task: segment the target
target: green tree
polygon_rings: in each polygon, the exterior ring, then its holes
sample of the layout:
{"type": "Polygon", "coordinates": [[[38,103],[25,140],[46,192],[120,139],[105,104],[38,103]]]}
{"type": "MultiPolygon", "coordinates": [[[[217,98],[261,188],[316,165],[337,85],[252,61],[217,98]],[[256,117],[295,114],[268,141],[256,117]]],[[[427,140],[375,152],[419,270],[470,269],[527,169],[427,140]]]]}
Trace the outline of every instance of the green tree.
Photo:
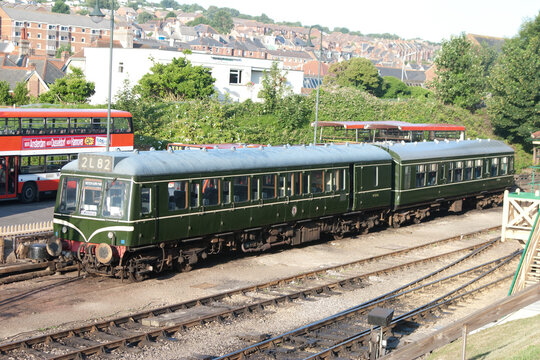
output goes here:
{"type": "Polygon", "coordinates": [[[328,76],[323,79],[326,84],[333,84],[348,87],[352,87],[367,91],[373,95],[378,96],[381,94],[382,79],[379,75],[377,70],[370,60],[363,58],[353,58],[353,59],[330,65],[328,76]]]}
{"type": "Polygon", "coordinates": [[[116,11],[119,7],[119,5],[118,1],[112,0],[86,0],[86,6],[93,9],[96,5],[96,2],[99,1],[99,7],[102,9],[110,9],[111,7],[111,1],[116,11]]]}
{"type": "Polygon", "coordinates": [[[13,99],[10,93],[10,86],[8,82],[3,80],[0,80],[0,104],[3,105],[12,105],[13,103],[13,99]]]}
{"type": "Polygon", "coordinates": [[[390,99],[402,98],[410,96],[411,92],[409,88],[405,83],[398,79],[394,77],[390,76],[383,77],[382,91],[383,93],[381,97],[383,98],[390,99]]]}
{"type": "Polygon", "coordinates": [[[348,28],[344,27],[335,27],[334,30],[334,32],[340,32],[344,34],[347,34],[351,31],[348,28]]]}
{"type": "Polygon", "coordinates": [[[175,9],[175,10],[179,8],[181,6],[174,0],[162,0],[160,3],[161,6],[166,9],[169,8],[175,9]]]}
{"type": "Polygon", "coordinates": [[[62,0],[56,0],[51,10],[52,12],[56,13],[60,13],[69,14],[70,12],[70,7],[62,0]]]}
{"type": "Polygon", "coordinates": [[[262,88],[258,93],[258,97],[264,100],[264,112],[273,112],[276,108],[279,102],[285,96],[290,92],[290,87],[287,83],[286,77],[288,72],[282,72],[278,67],[278,62],[273,62],[269,71],[265,70],[263,73],[262,88]]]}
{"type": "Polygon", "coordinates": [[[436,77],[431,85],[434,87],[436,96],[445,104],[452,104],[466,109],[473,110],[481,104],[486,94],[486,84],[484,76],[484,67],[482,64],[482,59],[477,49],[473,48],[472,44],[466,39],[465,34],[459,36],[453,37],[448,41],[443,41],[440,53],[435,59],[436,71],[436,77]]]}
{"type": "Polygon", "coordinates": [[[170,13],[169,11],[165,17],[166,19],[169,18],[176,18],[177,15],[174,12],[170,11],[170,13]]]}
{"type": "Polygon", "coordinates": [[[49,88],[49,91],[40,95],[39,100],[40,102],[53,103],[87,103],[89,99],[95,92],[95,83],[86,81],[81,68],[71,67],[72,73],[62,78],[57,79],[49,88]]]}
{"type": "Polygon", "coordinates": [[[71,46],[71,44],[66,44],[68,45],[63,45],[59,46],[57,50],[56,51],[55,56],[56,58],[60,58],[63,52],[66,51],[71,55],[73,54],[71,46]]]}
{"type": "Polygon", "coordinates": [[[233,29],[234,25],[231,14],[226,10],[220,9],[209,16],[210,24],[214,28],[219,32],[223,34],[227,34],[233,29]]]}
{"type": "Polygon", "coordinates": [[[141,12],[137,17],[137,23],[142,24],[143,24],[149,21],[150,20],[156,19],[156,17],[152,14],[145,12],[141,12]]]}
{"type": "Polygon", "coordinates": [[[532,147],[530,136],[532,132],[537,131],[540,127],[540,12],[535,19],[523,24],[518,35],[506,42],[498,62],[494,67],[491,74],[491,97],[488,102],[488,111],[492,118],[492,123],[497,134],[514,143],[522,143],[526,150],[530,151],[532,147]]]}
{"type": "Polygon", "coordinates": [[[24,105],[28,104],[30,100],[29,95],[29,91],[26,86],[27,85],[23,82],[18,82],[13,92],[13,103],[19,105],[24,105]]]}
{"type": "Polygon", "coordinates": [[[206,98],[215,93],[213,84],[216,79],[212,78],[210,70],[201,66],[194,66],[184,57],[179,58],[175,58],[168,64],[154,63],[151,69],[151,73],[145,74],[139,81],[136,92],[143,97],[174,100],[183,99],[189,99],[206,98]]]}

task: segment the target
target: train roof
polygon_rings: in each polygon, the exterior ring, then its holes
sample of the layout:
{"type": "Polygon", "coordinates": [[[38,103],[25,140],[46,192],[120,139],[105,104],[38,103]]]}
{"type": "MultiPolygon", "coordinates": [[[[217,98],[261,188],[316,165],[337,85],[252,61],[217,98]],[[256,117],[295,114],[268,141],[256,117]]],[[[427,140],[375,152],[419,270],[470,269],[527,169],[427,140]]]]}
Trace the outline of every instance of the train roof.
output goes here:
{"type": "Polygon", "coordinates": [[[513,153],[513,149],[501,141],[485,139],[479,139],[475,140],[439,141],[432,142],[402,143],[384,144],[380,146],[388,150],[396,160],[408,161],[468,157],[513,153]]]}
{"type": "MultiPolygon", "coordinates": [[[[256,148],[198,150],[192,151],[169,151],[119,152],[115,151],[91,154],[81,154],[81,156],[111,157],[114,166],[108,173],[113,176],[164,176],[174,174],[189,174],[223,172],[230,172],[259,169],[271,169],[335,164],[389,162],[393,159],[384,149],[368,144],[352,144],[350,145],[304,146],[264,147],[256,148]]],[[[63,166],[62,171],[78,172],[80,159],[63,166]]]]}

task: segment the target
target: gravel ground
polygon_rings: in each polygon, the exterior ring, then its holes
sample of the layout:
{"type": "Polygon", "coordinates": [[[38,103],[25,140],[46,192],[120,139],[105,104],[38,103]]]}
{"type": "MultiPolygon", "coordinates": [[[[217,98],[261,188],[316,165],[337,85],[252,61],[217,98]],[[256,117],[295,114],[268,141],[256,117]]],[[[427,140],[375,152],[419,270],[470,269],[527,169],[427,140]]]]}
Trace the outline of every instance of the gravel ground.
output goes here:
{"type": "MultiPolygon", "coordinates": [[[[91,322],[142,310],[180,302],[319,268],[345,263],[362,258],[477,230],[501,224],[501,208],[481,211],[473,211],[457,216],[453,215],[398,229],[390,229],[362,236],[254,256],[247,256],[222,262],[186,273],[173,274],[139,283],[122,283],[118,280],[105,278],[89,278],[67,285],[43,291],[34,291],[65,277],[56,277],[0,286],[0,320],[2,324],[0,335],[4,340],[13,340],[37,334],[36,329],[54,331],[85,322],[91,322]],[[15,294],[28,293],[23,298],[13,299],[15,294]]],[[[164,359],[193,358],[202,355],[220,355],[246,344],[239,339],[238,335],[251,333],[264,334],[277,334],[361,303],[418,277],[422,271],[431,272],[435,266],[431,264],[413,272],[402,272],[397,275],[369,278],[370,284],[367,288],[309,302],[295,302],[286,307],[265,312],[264,317],[253,315],[231,323],[206,325],[170,341],[159,341],[156,346],[113,354],[112,358],[133,358],[164,359]]],[[[507,242],[498,247],[502,253],[509,253],[518,244],[507,242]]],[[[488,302],[497,300],[491,295],[488,302]]],[[[478,308],[471,306],[470,313],[478,308]]],[[[505,295],[507,287],[500,292],[505,295]]]]}

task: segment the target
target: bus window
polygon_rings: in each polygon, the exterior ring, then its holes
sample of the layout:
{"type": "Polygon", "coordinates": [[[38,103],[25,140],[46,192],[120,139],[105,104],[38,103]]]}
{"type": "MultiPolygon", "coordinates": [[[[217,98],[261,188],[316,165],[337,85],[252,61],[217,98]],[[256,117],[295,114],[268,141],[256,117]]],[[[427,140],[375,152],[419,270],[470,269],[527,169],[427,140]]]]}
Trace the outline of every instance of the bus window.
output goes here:
{"type": "Polygon", "coordinates": [[[75,212],[76,208],[79,180],[73,177],[64,177],[61,186],[61,192],[60,199],[58,207],[59,212],[68,214],[75,212]]]}
{"type": "Polygon", "coordinates": [[[107,118],[94,118],[92,119],[91,132],[94,133],[102,134],[106,133],[107,129],[107,118]]]}
{"type": "Polygon", "coordinates": [[[116,133],[130,133],[131,129],[130,118],[120,117],[116,117],[118,118],[113,118],[113,132],[116,133]]]}
{"type": "Polygon", "coordinates": [[[21,124],[22,134],[32,135],[39,134],[43,134],[45,129],[45,120],[42,118],[21,118],[21,124]]]}
{"type": "Polygon", "coordinates": [[[46,133],[51,134],[66,134],[68,131],[69,126],[69,122],[68,118],[48,118],[46,121],[46,133]]]}
{"type": "Polygon", "coordinates": [[[46,156],[45,162],[46,164],[46,171],[51,172],[56,172],[60,171],[61,168],[70,161],[70,157],[67,153],[62,155],[58,155],[46,156]]]}
{"type": "Polygon", "coordinates": [[[108,180],[106,183],[104,200],[102,214],[105,217],[116,218],[120,218],[124,217],[124,205],[126,197],[127,183],[126,181],[118,180],[108,180]]]}
{"type": "Polygon", "coordinates": [[[89,118],[71,118],[70,121],[70,132],[76,134],[89,133],[90,131],[91,123],[91,119],[89,118]]]}
{"type": "Polygon", "coordinates": [[[80,210],[80,215],[87,215],[96,216],[101,199],[102,191],[102,180],[96,179],[84,179],[82,186],[82,196],[80,210]]]}
{"type": "Polygon", "coordinates": [[[45,156],[21,156],[20,161],[20,174],[26,174],[41,173],[46,171],[45,160],[45,156]]]}
{"type": "Polygon", "coordinates": [[[0,119],[0,135],[16,135],[20,134],[20,128],[19,119],[17,118],[3,118],[5,119],[0,119]]]}

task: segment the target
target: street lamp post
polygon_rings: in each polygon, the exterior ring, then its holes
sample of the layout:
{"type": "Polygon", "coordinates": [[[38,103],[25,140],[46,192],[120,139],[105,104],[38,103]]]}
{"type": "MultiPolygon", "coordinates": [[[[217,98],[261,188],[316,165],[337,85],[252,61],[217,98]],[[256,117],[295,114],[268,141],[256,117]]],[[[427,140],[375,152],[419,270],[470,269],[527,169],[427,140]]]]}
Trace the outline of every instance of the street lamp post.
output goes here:
{"type": "MultiPolygon", "coordinates": [[[[107,117],[107,126],[106,147],[106,151],[109,152],[110,142],[110,136],[111,114],[111,104],[112,82],[112,70],[113,48],[114,19],[114,0],[110,0],[110,8],[111,12],[110,19],[110,32],[109,55],[109,77],[108,86],[107,117]]],[[[103,19],[105,15],[101,11],[99,5],[99,0],[96,0],[96,4],[90,16],[95,23],[99,23],[103,19]]]]}
{"type": "MultiPolygon", "coordinates": [[[[318,30],[320,31],[320,52],[318,60],[319,64],[318,69],[317,86],[316,99],[315,120],[314,131],[314,144],[318,143],[317,142],[317,136],[318,116],[319,100],[320,78],[321,71],[322,51],[322,47],[323,35],[322,30],[318,30]]],[[[308,36],[308,41],[307,46],[313,46],[310,35],[311,34],[311,30],[313,27],[312,25],[309,29],[308,36]]]]}

